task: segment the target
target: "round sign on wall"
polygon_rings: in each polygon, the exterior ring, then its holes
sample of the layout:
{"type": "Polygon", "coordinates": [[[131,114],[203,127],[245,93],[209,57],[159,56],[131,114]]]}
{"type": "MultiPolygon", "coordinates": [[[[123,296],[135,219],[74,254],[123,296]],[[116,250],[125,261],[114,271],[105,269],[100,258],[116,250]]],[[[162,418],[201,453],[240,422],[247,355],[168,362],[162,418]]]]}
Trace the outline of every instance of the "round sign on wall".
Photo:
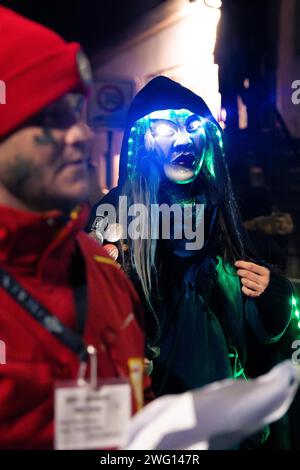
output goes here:
{"type": "Polygon", "coordinates": [[[134,80],[130,78],[114,77],[103,77],[94,81],[92,88],[92,92],[89,98],[87,106],[87,120],[89,124],[94,130],[105,129],[125,129],[127,113],[131,102],[135,93],[136,86],[134,80]]]}
{"type": "Polygon", "coordinates": [[[124,104],[124,96],[122,90],[116,86],[111,85],[107,85],[98,89],[97,100],[98,106],[106,111],[110,112],[114,112],[122,108],[124,104]]]}

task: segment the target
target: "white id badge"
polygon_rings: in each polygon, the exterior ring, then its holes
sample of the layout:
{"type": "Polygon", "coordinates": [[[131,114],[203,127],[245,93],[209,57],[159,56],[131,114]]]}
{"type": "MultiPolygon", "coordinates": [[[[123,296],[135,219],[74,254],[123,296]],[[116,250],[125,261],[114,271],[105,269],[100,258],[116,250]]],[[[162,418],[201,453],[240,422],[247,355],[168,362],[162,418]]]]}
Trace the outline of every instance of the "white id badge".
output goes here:
{"type": "Polygon", "coordinates": [[[123,447],[127,439],[128,428],[131,415],[131,389],[128,381],[121,379],[98,380],[92,377],[90,383],[80,378],[76,381],[58,383],[55,389],[55,449],[60,450],[109,449],[123,447]]]}

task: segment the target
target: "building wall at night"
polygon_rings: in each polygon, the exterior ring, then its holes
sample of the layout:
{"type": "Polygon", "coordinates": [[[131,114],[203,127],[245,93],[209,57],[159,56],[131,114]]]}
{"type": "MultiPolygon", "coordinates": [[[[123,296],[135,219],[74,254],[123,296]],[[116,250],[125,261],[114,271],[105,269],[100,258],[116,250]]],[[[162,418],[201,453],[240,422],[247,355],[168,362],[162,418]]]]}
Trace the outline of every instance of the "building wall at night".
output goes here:
{"type": "Polygon", "coordinates": [[[281,0],[280,21],[280,30],[278,52],[277,90],[277,104],[287,126],[293,137],[300,138],[300,104],[294,104],[292,101],[292,95],[295,90],[291,88],[293,82],[300,79],[300,51],[297,47],[296,34],[299,34],[300,24],[300,9],[298,6],[298,17],[296,4],[300,0],[281,0]]]}
{"type": "MultiPolygon", "coordinates": [[[[110,77],[126,77],[134,80],[137,91],[156,75],[165,75],[181,83],[203,97],[217,118],[220,113],[220,96],[218,92],[218,67],[214,62],[213,52],[215,43],[217,25],[220,17],[220,9],[206,6],[202,0],[191,2],[187,0],[171,0],[162,4],[145,17],[135,28],[131,28],[124,40],[111,50],[103,52],[94,58],[95,78],[110,77]]],[[[117,161],[122,139],[122,132],[115,131],[113,141],[112,163],[113,185],[117,183],[117,161]]],[[[103,138],[99,137],[99,145],[98,152],[103,146],[103,138]]],[[[217,6],[220,2],[209,1],[217,6]]]]}

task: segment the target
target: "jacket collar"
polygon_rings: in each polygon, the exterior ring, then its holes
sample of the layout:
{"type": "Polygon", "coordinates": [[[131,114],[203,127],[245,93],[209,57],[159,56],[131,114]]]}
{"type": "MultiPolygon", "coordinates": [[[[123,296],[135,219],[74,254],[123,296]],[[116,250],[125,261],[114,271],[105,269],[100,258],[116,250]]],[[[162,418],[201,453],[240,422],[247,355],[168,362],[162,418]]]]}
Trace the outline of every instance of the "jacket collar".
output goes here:
{"type": "Polygon", "coordinates": [[[13,274],[21,274],[34,275],[50,282],[61,283],[67,282],[72,255],[74,251],[76,234],[85,226],[88,214],[88,206],[79,206],[67,215],[59,211],[51,211],[44,213],[36,213],[18,210],[0,205],[0,263],[3,268],[7,268],[13,274]]]}

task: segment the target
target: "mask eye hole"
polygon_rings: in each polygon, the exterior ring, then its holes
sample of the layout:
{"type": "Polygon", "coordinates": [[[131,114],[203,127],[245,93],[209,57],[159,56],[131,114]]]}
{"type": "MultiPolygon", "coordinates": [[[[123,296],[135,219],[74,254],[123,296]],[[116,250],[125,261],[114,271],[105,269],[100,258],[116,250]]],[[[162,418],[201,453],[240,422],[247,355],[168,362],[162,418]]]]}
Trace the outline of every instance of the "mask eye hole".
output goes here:
{"type": "Polygon", "coordinates": [[[202,119],[197,116],[192,116],[186,123],[186,130],[190,133],[198,131],[199,129],[203,127],[203,123],[202,119]]]}
{"type": "Polygon", "coordinates": [[[160,123],[156,125],[154,129],[154,134],[155,136],[164,137],[172,137],[170,136],[174,135],[175,131],[173,127],[166,123],[160,123]]]}

